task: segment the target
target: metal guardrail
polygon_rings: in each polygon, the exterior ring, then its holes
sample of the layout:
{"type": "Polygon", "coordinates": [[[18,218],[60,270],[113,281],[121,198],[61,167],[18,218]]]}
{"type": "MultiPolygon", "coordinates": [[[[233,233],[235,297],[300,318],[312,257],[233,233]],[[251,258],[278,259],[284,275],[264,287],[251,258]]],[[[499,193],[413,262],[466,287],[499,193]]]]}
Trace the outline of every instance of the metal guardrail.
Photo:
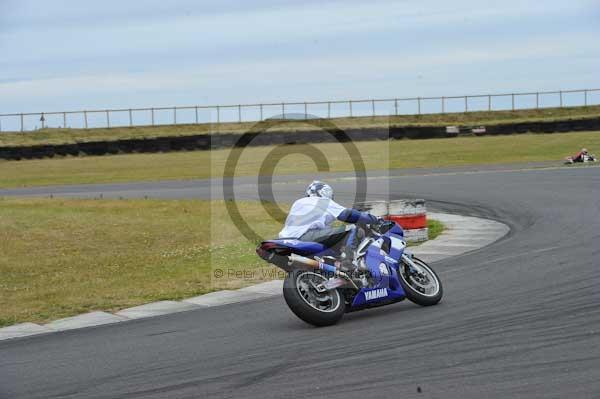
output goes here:
{"type": "Polygon", "coordinates": [[[0,132],[26,132],[48,127],[101,128],[211,123],[219,125],[223,123],[240,122],[258,122],[269,118],[292,119],[331,118],[373,116],[412,115],[486,111],[536,109],[554,107],[600,105],[600,89],[583,89],[577,90],[454,96],[375,99],[269,103],[228,105],[207,105],[146,108],[92,110],[0,114],[0,132]]]}

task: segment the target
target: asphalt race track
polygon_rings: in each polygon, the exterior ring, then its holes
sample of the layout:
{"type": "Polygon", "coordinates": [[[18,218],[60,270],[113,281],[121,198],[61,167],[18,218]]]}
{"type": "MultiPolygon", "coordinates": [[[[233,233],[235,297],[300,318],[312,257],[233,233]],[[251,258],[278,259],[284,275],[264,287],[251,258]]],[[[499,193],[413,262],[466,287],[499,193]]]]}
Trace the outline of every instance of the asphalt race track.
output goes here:
{"type": "MultiPolygon", "coordinates": [[[[317,329],[302,323],[287,308],[282,297],[200,310],[106,326],[0,342],[0,398],[179,398],[234,397],[278,398],[286,397],[363,398],[377,397],[420,398],[504,398],[508,397],[563,398],[600,398],[600,167],[529,170],[433,171],[377,179],[374,184],[390,185],[392,197],[424,197],[434,209],[497,219],[513,229],[504,239],[479,251],[433,264],[443,280],[446,295],[438,306],[423,308],[408,302],[348,315],[335,327],[317,329]]],[[[177,182],[133,186],[131,193],[170,193],[164,197],[206,195],[206,185],[177,182]],[[177,190],[177,183],[188,189],[177,190]]],[[[281,184],[275,186],[281,196],[295,197],[303,184],[281,184]]],[[[332,184],[343,196],[348,179],[332,184]]],[[[80,187],[79,192],[98,192],[97,186],[80,187]]],[[[57,189],[37,189],[33,194],[41,195],[57,189]]],[[[3,190],[0,195],[25,194],[3,190]]]]}

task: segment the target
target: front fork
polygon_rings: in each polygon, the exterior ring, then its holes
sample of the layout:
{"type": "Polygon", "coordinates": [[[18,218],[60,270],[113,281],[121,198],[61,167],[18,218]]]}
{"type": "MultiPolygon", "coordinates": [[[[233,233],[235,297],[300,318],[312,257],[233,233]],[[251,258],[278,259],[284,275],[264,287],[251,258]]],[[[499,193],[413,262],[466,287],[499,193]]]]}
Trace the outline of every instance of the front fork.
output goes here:
{"type": "Polygon", "coordinates": [[[406,264],[409,273],[412,274],[422,275],[422,271],[421,269],[418,265],[413,262],[412,258],[412,254],[409,254],[403,253],[401,259],[405,266],[406,264]]]}

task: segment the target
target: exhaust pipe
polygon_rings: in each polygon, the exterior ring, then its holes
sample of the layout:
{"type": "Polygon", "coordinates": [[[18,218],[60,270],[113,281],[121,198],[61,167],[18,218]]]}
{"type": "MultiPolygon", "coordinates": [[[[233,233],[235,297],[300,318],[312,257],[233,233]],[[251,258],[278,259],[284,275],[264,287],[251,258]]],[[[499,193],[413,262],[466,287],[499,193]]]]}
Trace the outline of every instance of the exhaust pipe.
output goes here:
{"type": "Polygon", "coordinates": [[[345,273],[337,269],[335,266],[320,262],[314,259],[308,258],[296,254],[292,254],[288,256],[288,267],[293,269],[295,268],[307,270],[321,270],[326,272],[333,273],[335,276],[343,278],[346,282],[350,284],[357,290],[359,289],[352,279],[345,273]]]}
{"type": "Polygon", "coordinates": [[[334,273],[339,272],[335,266],[320,262],[314,259],[309,258],[305,257],[295,254],[288,255],[288,266],[292,268],[296,268],[308,270],[322,270],[328,272],[334,273]]]}

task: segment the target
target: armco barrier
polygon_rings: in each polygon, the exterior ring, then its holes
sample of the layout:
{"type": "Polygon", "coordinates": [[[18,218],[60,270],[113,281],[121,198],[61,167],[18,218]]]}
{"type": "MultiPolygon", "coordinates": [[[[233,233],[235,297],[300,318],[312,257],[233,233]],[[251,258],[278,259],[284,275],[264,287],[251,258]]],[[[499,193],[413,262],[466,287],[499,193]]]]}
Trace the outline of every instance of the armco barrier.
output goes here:
{"type": "MultiPolygon", "coordinates": [[[[113,141],[85,142],[67,144],[0,147],[0,159],[13,160],[43,158],[69,155],[73,156],[114,154],[119,153],[149,153],[179,151],[206,150],[233,147],[243,133],[223,133],[220,134],[180,136],[117,140],[113,141]]],[[[347,129],[343,131],[308,130],[285,132],[269,132],[258,134],[247,144],[251,146],[339,142],[344,132],[350,141],[368,141],[394,139],[422,139],[455,137],[459,133],[447,132],[446,127],[432,126],[392,126],[388,128],[373,128],[347,129]]],[[[591,118],[548,122],[537,122],[515,123],[486,126],[485,131],[476,131],[474,135],[500,135],[526,133],[550,133],[588,130],[589,131],[600,130],[600,118],[591,118]]]]}
{"type": "Polygon", "coordinates": [[[419,242],[428,240],[428,233],[425,200],[419,199],[414,200],[369,201],[357,205],[358,209],[369,212],[376,216],[383,217],[388,220],[392,220],[400,225],[404,229],[405,237],[408,242],[419,242]]]}

